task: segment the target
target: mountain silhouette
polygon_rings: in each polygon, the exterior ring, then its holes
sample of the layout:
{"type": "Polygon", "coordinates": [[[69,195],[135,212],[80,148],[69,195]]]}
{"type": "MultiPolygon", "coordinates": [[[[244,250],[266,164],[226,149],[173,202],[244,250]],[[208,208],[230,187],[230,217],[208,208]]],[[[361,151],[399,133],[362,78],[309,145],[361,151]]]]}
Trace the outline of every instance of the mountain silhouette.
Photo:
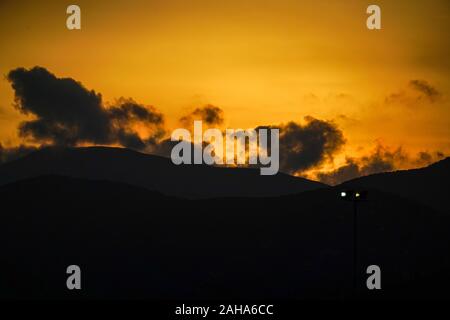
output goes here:
{"type": "Polygon", "coordinates": [[[167,158],[135,152],[128,149],[103,147],[69,148],[49,147],[37,151],[17,160],[3,164],[0,168],[0,185],[42,175],[59,175],[77,178],[114,181],[142,187],[169,195],[191,198],[222,197],[239,196],[245,197],[258,196],[271,196],[296,193],[326,187],[326,185],[313,181],[280,173],[273,176],[261,176],[259,169],[213,167],[205,165],[175,165],[167,158]]]}
{"type": "Polygon", "coordinates": [[[422,169],[395,172],[362,177],[334,187],[282,174],[274,176],[259,176],[259,170],[197,166],[174,166],[169,159],[117,148],[92,147],[88,148],[46,148],[0,167],[0,241],[2,248],[0,259],[0,298],[13,299],[197,299],[343,299],[356,297],[352,287],[353,271],[353,209],[357,210],[358,267],[357,272],[357,297],[366,299],[449,298],[450,274],[450,216],[444,212],[448,206],[444,201],[448,191],[449,158],[422,169]],[[80,265],[82,271],[83,291],[68,291],[65,286],[67,265],[80,265]],[[382,271],[382,290],[370,291],[365,287],[368,265],[379,265],[382,271]],[[340,198],[342,189],[365,189],[368,198],[355,204],[340,198]]]}
{"type": "MultiPolygon", "coordinates": [[[[352,297],[353,203],[340,200],[338,188],[324,188],[293,195],[275,197],[225,198],[187,200],[171,197],[144,188],[117,182],[81,179],[48,175],[0,185],[0,201],[2,208],[0,218],[0,240],[2,247],[0,258],[0,298],[16,299],[132,299],[291,299],[343,299],[352,297]],[[68,291],[65,286],[67,265],[78,264],[82,271],[82,291],[68,291]]],[[[448,298],[450,258],[449,216],[440,214],[430,208],[399,196],[369,189],[367,200],[358,204],[358,297],[369,299],[448,298]],[[369,291],[365,286],[367,265],[379,265],[382,271],[382,291],[369,291]]]]}
{"type": "Polygon", "coordinates": [[[338,187],[353,189],[376,189],[395,194],[414,200],[427,205],[441,212],[450,213],[450,202],[448,198],[450,194],[450,158],[446,158],[425,168],[399,171],[375,174],[354,179],[343,183],[338,187]]]}

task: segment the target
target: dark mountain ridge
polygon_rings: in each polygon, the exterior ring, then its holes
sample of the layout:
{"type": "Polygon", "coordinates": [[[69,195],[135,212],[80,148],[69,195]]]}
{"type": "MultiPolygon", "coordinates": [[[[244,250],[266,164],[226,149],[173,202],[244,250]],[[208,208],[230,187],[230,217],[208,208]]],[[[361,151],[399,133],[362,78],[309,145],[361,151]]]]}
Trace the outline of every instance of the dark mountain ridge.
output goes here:
{"type": "Polygon", "coordinates": [[[447,158],[423,168],[390,172],[375,174],[358,178],[345,182],[337,187],[339,188],[358,189],[376,189],[395,194],[408,198],[427,205],[441,212],[450,213],[450,203],[449,199],[450,193],[450,158],[447,158]]]}
{"type": "MultiPolygon", "coordinates": [[[[261,176],[258,169],[244,168],[225,168],[202,165],[187,165],[175,166],[168,158],[145,154],[126,149],[105,147],[67,148],[52,147],[43,149],[11,162],[0,165],[0,186],[16,181],[44,175],[58,175],[83,179],[113,181],[141,187],[168,195],[194,199],[224,197],[271,197],[299,193],[329,187],[321,183],[281,173],[274,176],[261,176]]],[[[335,187],[339,189],[377,189],[404,197],[426,205],[442,213],[450,213],[450,205],[447,198],[450,193],[450,157],[424,168],[375,174],[354,179],[335,187]]]]}
{"type": "Polygon", "coordinates": [[[273,196],[298,193],[305,191],[326,187],[326,185],[313,181],[280,173],[273,176],[261,176],[259,169],[241,168],[229,168],[213,167],[205,165],[174,165],[170,159],[153,155],[144,154],[126,149],[105,147],[65,148],[52,147],[37,151],[17,160],[6,163],[0,166],[0,185],[42,175],[59,175],[84,179],[116,181],[142,187],[169,195],[190,198],[225,197],[238,196],[246,197],[259,196],[273,196]]]}

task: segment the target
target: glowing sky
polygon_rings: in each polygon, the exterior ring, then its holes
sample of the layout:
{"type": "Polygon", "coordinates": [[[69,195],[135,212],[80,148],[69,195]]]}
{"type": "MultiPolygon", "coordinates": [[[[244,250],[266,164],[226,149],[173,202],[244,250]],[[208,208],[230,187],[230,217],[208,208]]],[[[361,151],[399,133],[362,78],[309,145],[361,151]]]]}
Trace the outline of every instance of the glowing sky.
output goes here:
{"type": "MultiPolygon", "coordinates": [[[[181,115],[197,106],[212,104],[225,110],[225,127],[235,128],[282,123],[293,120],[301,123],[306,115],[337,122],[348,142],[340,157],[362,153],[373,148],[377,141],[391,148],[402,147],[410,153],[425,151],[450,153],[450,104],[448,98],[450,91],[450,46],[448,38],[450,27],[450,2],[446,0],[420,1],[339,1],[235,0],[143,1],[74,1],[81,7],[82,31],[66,30],[66,7],[73,2],[57,1],[2,1],[0,5],[0,71],[4,76],[13,68],[43,66],[60,77],[71,77],[102,94],[105,101],[113,102],[120,97],[130,97],[143,104],[152,105],[165,114],[168,127],[175,128],[181,115]],[[366,7],[374,2],[382,9],[382,30],[371,31],[366,28],[366,7]],[[429,99],[411,84],[411,80],[425,81],[438,92],[436,99],[429,99]]],[[[0,141],[5,145],[19,144],[16,126],[25,117],[13,108],[14,92],[3,77],[0,81],[0,141]]]]}

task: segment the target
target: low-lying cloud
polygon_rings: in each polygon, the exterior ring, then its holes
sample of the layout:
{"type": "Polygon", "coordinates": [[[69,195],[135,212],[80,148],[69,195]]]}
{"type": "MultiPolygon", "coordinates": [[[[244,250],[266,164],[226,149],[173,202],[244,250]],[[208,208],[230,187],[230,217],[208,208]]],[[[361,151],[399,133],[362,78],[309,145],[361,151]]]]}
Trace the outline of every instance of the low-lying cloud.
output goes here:
{"type": "Polygon", "coordinates": [[[336,185],[355,178],[372,174],[394,171],[403,167],[420,167],[428,165],[444,158],[444,154],[438,151],[432,153],[424,151],[420,152],[414,157],[412,158],[405,153],[401,147],[391,150],[383,145],[378,144],[371,154],[357,158],[353,157],[346,158],[346,163],[342,166],[330,172],[322,172],[317,174],[317,179],[322,182],[331,185],[336,185]]]}
{"type": "Polygon", "coordinates": [[[293,122],[278,126],[267,126],[271,128],[278,128],[280,131],[280,170],[287,173],[294,174],[319,166],[325,162],[332,161],[335,154],[339,152],[345,143],[345,139],[342,131],[338,128],[336,124],[330,121],[326,121],[307,116],[304,124],[293,122]]]}

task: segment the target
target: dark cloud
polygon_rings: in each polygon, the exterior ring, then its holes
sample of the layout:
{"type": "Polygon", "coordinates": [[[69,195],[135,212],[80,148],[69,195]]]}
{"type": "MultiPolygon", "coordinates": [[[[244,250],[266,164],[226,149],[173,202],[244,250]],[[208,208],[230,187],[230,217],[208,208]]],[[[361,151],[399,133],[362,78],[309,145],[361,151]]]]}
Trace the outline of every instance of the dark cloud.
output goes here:
{"type": "MultiPolygon", "coordinates": [[[[316,119],[311,116],[304,117],[307,123],[303,125],[298,123],[292,122],[279,126],[271,126],[270,128],[278,128],[280,131],[280,170],[291,174],[298,173],[319,166],[325,162],[333,159],[334,154],[338,152],[345,143],[345,140],[342,132],[333,122],[316,119]]],[[[268,128],[270,127],[258,127],[261,128],[268,128]]]]}
{"type": "Polygon", "coordinates": [[[193,111],[187,115],[180,118],[180,122],[186,125],[192,125],[193,120],[201,120],[207,125],[220,125],[224,122],[223,110],[216,106],[209,104],[201,108],[197,108],[193,111]]]}
{"type": "Polygon", "coordinates": [[[86,89],[78,82],[70,78],[58,78],[43,68],[35,67],[27,71],[24,67],[13,70],[7,76],[15,92],[16,107],[24,114],[31,114],[38,119],[22,123],[20,130],[21,136],[29,136],[39,141],[44,140],[50,141],[56,144],[73,145],[79,142],[91,142],[99,144],[110,143],[111,129],[108,117],[101,104],[101,95],[86,89]]]}
{"type": "Polygon", "coordinates": [[[437,89],[430,85],[427,81],[423,80],[411,80],[409,83],[410,87],[419,92],[425,96],[432,102],[436,101],[441,95],[441,94],[437,89]]]}
{"type": "Polygon", "coordinates": [[[318,180],[329,185],[336,185],[349,180],[362,176],[367,176],[367,175],[398,170],[405,166],[425,166],[444,158],[444,154],[441,152],[427,153],[429,152],[419,152],[415,158],[411,159],[403,152],[402,148],[398,148],[392,151],[382,145],[378,145],[371,155],[358,158],[346,158],[346,164],[333,171],[325,173],[319,173],[317,176],[318,180]]]}
{"type": "Polygon", "coordinates": [[[22,113],[30,115],[35,119],[21,123],[19,127],[19,135],[37,142],[56,145],[73,146],[83,143],[102,144],[120,144],[127,147],[138,149],[144,148],[147,142],[140,137],[133,127],[137,123],[141,123],[145,126],[153,128],[156,135],[161,135],[163,123],[163,116],[152,107],[145,107],[129,99],[122,99],[118,101],[119,105],[105,108],[102,103],[101,95],[92,90],[86,89],[81,83],[69,78],[58,78],[44,68],[35,67],[29,70],[20,68],[11,71],[7,76],[15,93],[15,105],[22,113]]]}

